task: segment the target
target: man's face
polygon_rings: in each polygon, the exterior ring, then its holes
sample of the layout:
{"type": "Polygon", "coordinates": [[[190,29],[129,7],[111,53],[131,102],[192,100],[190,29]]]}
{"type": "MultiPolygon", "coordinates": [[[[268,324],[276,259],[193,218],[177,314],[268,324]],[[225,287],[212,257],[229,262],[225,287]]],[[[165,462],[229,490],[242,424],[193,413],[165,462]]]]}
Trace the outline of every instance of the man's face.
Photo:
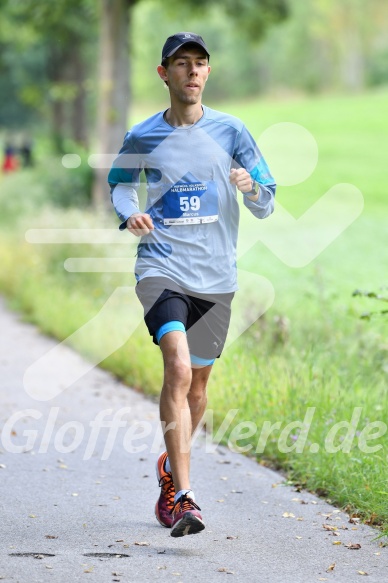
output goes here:
{"type": "Polygon", "coordinates": [[[169,60],[168,68],[158,67],[159,74],[163,80],[167,81],[171,97],[182,103],[189,104],[195,104],[201,101],[201,98],[210,70],[206,53],[199,48],[182,46],[169,60]]]}

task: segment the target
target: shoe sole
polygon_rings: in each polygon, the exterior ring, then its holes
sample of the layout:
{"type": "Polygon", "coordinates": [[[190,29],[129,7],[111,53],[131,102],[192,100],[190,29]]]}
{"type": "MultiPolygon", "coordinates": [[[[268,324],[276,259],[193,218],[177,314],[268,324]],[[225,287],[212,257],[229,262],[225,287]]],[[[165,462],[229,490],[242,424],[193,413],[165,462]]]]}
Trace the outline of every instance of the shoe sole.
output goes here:
{"type": "Polygon", "coordinates": [[[170,535],[173,537],[181,537],[187,535],[195,534],[201,531],[205,528],[203,521],[196,516],[188,512],[173,526],[170,535]]]}

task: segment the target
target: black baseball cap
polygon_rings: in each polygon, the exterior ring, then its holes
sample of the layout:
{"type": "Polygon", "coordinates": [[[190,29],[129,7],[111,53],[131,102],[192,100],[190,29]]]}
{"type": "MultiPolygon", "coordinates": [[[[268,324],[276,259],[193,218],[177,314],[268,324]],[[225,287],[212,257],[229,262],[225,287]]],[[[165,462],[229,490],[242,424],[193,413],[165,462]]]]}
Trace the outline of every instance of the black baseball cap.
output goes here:
{"type": "Polygon", "coordinates": [[[162,50],[162,61],[167,58],[173,55],[180,48],[184,45],[189,43],[193,43],[198,45],[204,49],[209,59],[210,55],[205,43],[201,36],[191,32],[180,32],[168,37],[165,43],[162,50]]]}

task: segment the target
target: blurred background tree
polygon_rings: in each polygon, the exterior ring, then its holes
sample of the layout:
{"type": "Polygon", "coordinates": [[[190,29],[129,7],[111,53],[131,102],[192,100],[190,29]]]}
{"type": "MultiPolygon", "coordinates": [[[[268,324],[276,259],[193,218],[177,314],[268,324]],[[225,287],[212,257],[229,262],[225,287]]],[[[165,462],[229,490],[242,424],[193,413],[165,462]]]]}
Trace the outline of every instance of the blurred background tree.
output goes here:
{"type": "Polygon", "coordinates": [[[3,74],[2,79],[0,109],[0,122],[3,126],[20,128],[25,124],[36,122],[44,123],[51,135],[55,150],[60,153],[65,152],[64,140],[70,137],[74,142],[87,146],[92,118],[88,114],[88,91],[92,89],[88,72],[88,66],[94,56],[91,47],[96,45],[96,28],[97,16],[94,4],[91,0],[70,0],[48,3],[43,0],[15,1],[2,0],[0,4],[1,10],[0,33],[0,65],[3,74]]]}

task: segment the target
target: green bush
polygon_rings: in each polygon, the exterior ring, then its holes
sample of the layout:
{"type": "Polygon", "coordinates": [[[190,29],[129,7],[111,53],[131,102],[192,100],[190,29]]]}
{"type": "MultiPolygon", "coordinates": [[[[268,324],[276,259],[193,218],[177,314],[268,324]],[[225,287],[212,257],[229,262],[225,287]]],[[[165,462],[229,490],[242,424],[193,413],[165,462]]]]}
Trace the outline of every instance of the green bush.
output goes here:
{"type": "Polygon", "coordinates": [[[91,193],[93,176],[93,172],[87,162],[86,154],[81,154],[81,165],[77,168],[65,168],[60,158],[48,157],[42,162],[36,172],[36,176],[45,192],[47,197],[47,202],[62,208],[78,207],[84,208],[91,203],[91,193]]]}

